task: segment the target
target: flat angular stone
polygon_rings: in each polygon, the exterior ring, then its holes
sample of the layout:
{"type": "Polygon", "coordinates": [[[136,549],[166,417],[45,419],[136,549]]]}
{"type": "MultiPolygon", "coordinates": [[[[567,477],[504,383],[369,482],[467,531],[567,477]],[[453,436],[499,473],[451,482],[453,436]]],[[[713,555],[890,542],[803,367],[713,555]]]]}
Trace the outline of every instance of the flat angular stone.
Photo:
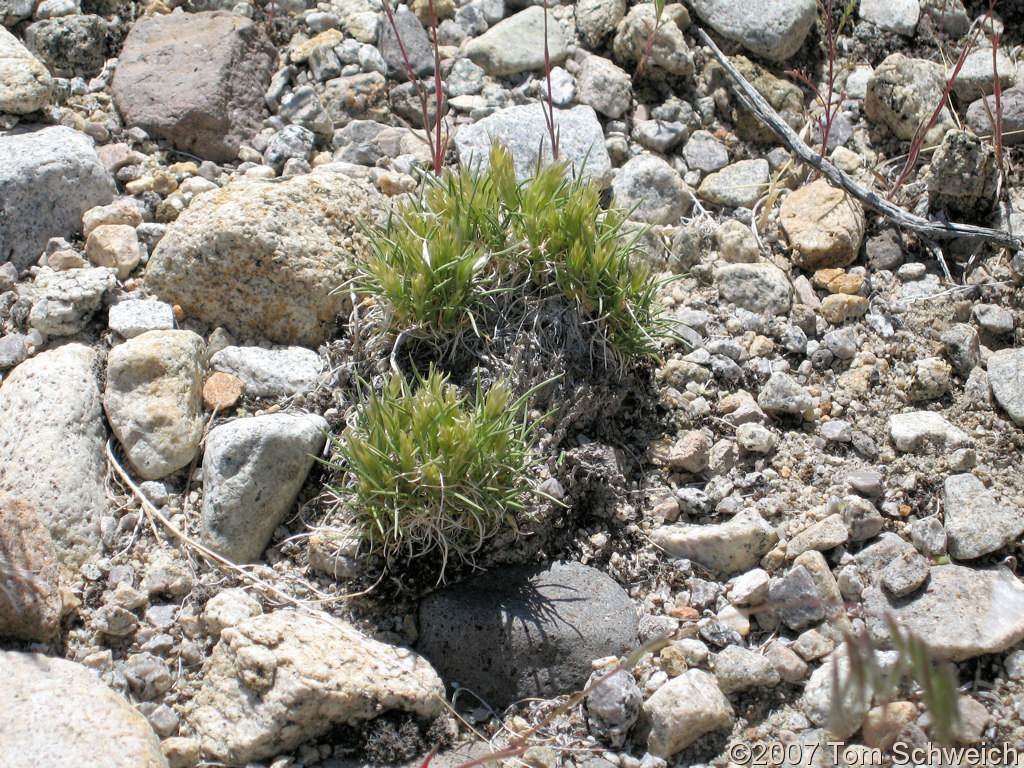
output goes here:
{"type": "Polygon", "coordinates": [[[961,661],[985,654],[999,653],[1020,643],[1024,638],[1024,585],[1008,569],[980,570],[957,565],[932,566],[927,588],[908,597],[892,598],[875,586],[865,592],[864,608],[868,629],[878,641],[886,641],[889,633],[884,619],[890,615],[926,644],[934,657],[939,660],[961,661]]]}
{"type": "Polygon", "coordinates": [[[719,687],[714,677],[699,669],[691,669],[672,679],[657,690],[643,706],[644,711],[651,722],[651,730],[648,739],[648,748],[652,755],[667,759],[688,746],[707,733],[732,727],[734,713],[731,705],[719,687]]]}
{"type": "MultiPolygon", "coordinates": [[[[489,75],[502,76],[543,68],[545,61],[544,24],[545,9],[536,6],[532,6],[500,22],[466,45],[466,54],[473,62],[484,69],[489,75]]],[[[561,63],[566,57],[567,47],[560,25],[549,19],[547,45],[551,65],[561,63]]]]}
{"type": "Polygon", "coordinates": [[[127,126],[140,126],[152,137],[165,139],[176,148],[216,162],[231,162],[237,157],[239,145],[257,132],[266,113],[264,97],[276,60],[276,49],[252,20],[220,10],[186,14],[177,8],[173,13],[139,17],[126,38],[111,87],[114,101],[127,126]]]}
{"type": "Polygon", "coordinates": [[[738,514],[726,523],[705,525],[682,523],[662,526],[651,533],[651,540],[669,556],[688,559],[701,564],[705,567],[726,574],[730,574],[747,571],[755,567],[760,560],[778,541],[778,534],[756,511],[748,510],[738,514]]]}
{"type": "Polygon", "coordinates": [[[269,397],[288,396],[313,389],[324,364],[315,351],[301,347],[290,347],[274,349],[229,346],[213,355],[210,361],[212,368],[219,372],[230,374],[239,378],[248,394],[259,397],[269,397]]]}
{"type": "Polygon", "coordinates": [[[943,509],[949,554],[958,559],[972,559],[995,551],[1015,541],[1024,531],[1024,515],[1015,505],[999,503],[993,492],[987,489],[978,478],[971,474],[957,474],[946,478],[943,485],[943,509]]]}
{"type": "Polygon", "coordinates": [[[777,61],[784,61],[799,50],[815,19],[817,7],[812,0],[766,0],[756,3],[749,3],[742,0],[695,0],[692,4],[696,14],[717,32],[728,39],[738,42],[754,54],[777,61]]]}

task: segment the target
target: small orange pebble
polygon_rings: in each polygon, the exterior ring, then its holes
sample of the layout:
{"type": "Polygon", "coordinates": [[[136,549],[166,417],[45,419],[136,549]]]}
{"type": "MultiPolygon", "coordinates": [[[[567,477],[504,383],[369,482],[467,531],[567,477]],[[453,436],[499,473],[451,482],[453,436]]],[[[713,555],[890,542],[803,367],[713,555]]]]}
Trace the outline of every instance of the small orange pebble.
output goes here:
{"type": "Polygon", "coordinates": [[[687,606],[674,606],[668,612],[671,617],[683,620],[695,620],[699,619],[701,614],[694,608],[687,606]]]}
{"type": "Polygon", "coordinates": [[[183,322],[186,316],[184,311],[180,305],[176,304],[172,306],[172,310],[175,318],[177,322],[183,322]]]}
{"type": "Polygon", "coordinates": [[[787,466],[783,466],[780,471],[780,475],[785,479],[790,478],[792,473],[791,469],[787,466]]]}
{"type": "Polygon", "coordinates": [[[202,396],[207,407],[212,410],[223,411],[235,405],[242,394],[243,383],[239,378],[232,375],[220,372],[214,372],[206,380],[203,387],[202,396]]]}
{"type": "Polygon", "coordinates": [[[901,516],[906,517],[910,515],[913,511],[911,506],[906,504],[901,504],[899,507],[899,512],[901,516]]]}

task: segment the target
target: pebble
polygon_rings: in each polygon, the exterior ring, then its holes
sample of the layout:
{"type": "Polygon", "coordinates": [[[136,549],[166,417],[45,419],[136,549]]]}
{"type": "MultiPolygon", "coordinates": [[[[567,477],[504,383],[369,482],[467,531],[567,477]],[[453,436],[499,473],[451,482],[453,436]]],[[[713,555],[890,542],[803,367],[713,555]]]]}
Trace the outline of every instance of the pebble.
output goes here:
{"type": "Polygon", "coordinates": [[[749,228],[735,219],[728,219],[719,226],[715,234],[720,256],[729,263],[754,263],[759,261],[759,249],[756,238],[749,228]]]}
{"type": "Polygon", "coordinates": [[[744,606],[754,606],[762,604],[767,599],[770,580],[768,573],[763,568],[755,568],[732,579],[730,583],[729,598],[733,604],[744,606]]]}
{"type": "Polygon", "coordinates": [[[631,159],[619,170],[612,184],[613,203],[618,207],[631,210],[631,217],[650,224],[674,224],[691,209],[692,196],[688,187],[676,171],[664,160],[653,155],[643,154],[631,159]]]}
{"type": "Polygon", "coordinates": [[[747,423],[736,427],[736,438],[739,445],[746,451],[762,455],[772,452],[778,444],[778,438],[771,430],[760,424],[754,423],[747,423]]]}
{"type": "Polygon", "coordinates": [[[690,669],[662,686],[643,705],[644,713],[651,723],[651,730],[648,739],[648,748],[651,754],[667,760],[708,732],[730,728],[735,717],[731,705],[720,689],[714,677],[700,670],[690,669]]]}
{"type": "Polygon", "coordinates": [[[729,156],[726,146],[712,134],[703,130],[698,130],[693,133],[683,146],[682,154],[689,168],[704,173],[712,173],[723,168],[728,164],[729,156]]]}
{"type": "Polygon", "coordinates": [[[850,539],[854,541],[863,541],[872,539],[880,532],[884,524],[884,520],[875,506],[870,501],[859,496],[845,496],[840,503],[842,517],[849,531],[850,539]]]}
{"type": "Polygon", "coordinates": [[[915,547],[926,557],[938,557],[945,554],[947,546],[947,535],[942,523],[935,517],[929,517],[914,521],[911,531],[911,539],[915,547]]]}
{"type": "Polygon", "coordinates": [[[584,59],[576,76],[577,86],[577,98],[580,103],[588,105],[607,117],[614,119],[619,117],[630,108],[632,96],[632,82],[628,74],[609,60],[596,55],[592,55],[584,59]]]}
{"type": "Polygon", "coordinates": [[[812,524],[792,538],[786,546],[786,557],[795,558],[804,553],[811,550],[819,551],[828,550],[845,543],[849,538],[849,531],[843,516],[839,514],[832,514],[822,520],[812,524]]]}
{"type": "Polygon", "coordinates": [[[755,159],[738,161],[706,176],[699,186],[696,193],[701,199],[712,204],[730,207],[744,207],[751,208],[767,190],[769,182],[769,167],[766,160],[755,159]]]}
{"type": "Polygon", "coordinates": [[[707,568],[726,574],[745,572],[757,566],[761,557],[777,544],[778,534],[756,511],[748,510],[739,513],[726,523],[701,525],[682,523],[662,526],[651,532],[651,540],[670,557],[689,559],[707,568]]]}
{"type": "Polygon", "coordinates": [[[971,325],[964,323],[957,323],[941,334],[940,339],[943,343],[954,368],[960,376],[965,378],[969,376],[972,370],[980,364],[980,343],[977,330],[971,325]]]}
{"type": "Polygon", "coordinates": [[[651,36],[651,30],[655,30],[647,66],[663,70],[671,74],[683,76],[692,75],[694,68],[693,56],[683,36],[683,32],[690,24],[689,12],[681,3],[671,3],[665,5],[660,22],[655,17],[655,8],[646,4],[634,5],[617,25],[613,42],[614,58],[622,64],[636,67],[645,56],[651,36]]]}
{"type": "Polygon", "coordinates": [[[782,0],[772,0],[760,4],[756,9],[735,0],[697,0],[693,4],[695,13],[719,34],[738,43],[756,55],[776,61],[785,61],[799,50],[812,26],[816,15],[816,6],[808,0],[789,2],[782,0]]]}
{"type": "Polygon", "coordinates": [[[577,30],[585,44],[592,50],[598,49],[615,30],[616,26],[626,13],[626,0],[581,0],[575,4],[575,18],[577,30]]]}
{"type": "Polygon", "coordinates": [[[897,449],[904,452],[916,452],[929,447],[935,450],[952,450],[969,442],[969,438],[967,434],[954,426],[940,414],[928,411],[916,411],[889,416],[889,428],[890,436],[897,449]]]}
{"type": "Polygon", "coordinates": [[[825,610],[816,583],[803,565],[795,565],[783,577],[772,581],[769,592],[769,602],[778,613],[783,623],[791,629],[798,630],[825,618],[825,610]]]}
{"type": "Polygon", "coordinates": [[[915,361],[912,367],[911,380],[907,389],[907,397],[910,402],[918,402],[940,398],[950,391],[952,367],[940,358],[927,358],[923,360],[915,361]]]}
{"type": "Polygon", "coordinates": [[[196,455],[203,435],[204,422],[201,413],[202,368],[206,349],[202,338],[190,331],[167,330],[146,332],[113,348],[108,357],[104,407],[112,430],[125,449],[134,468],[144,479],[159,479],[189,464],[196,455]]]}
{"type": "Polygon", "coordinates": [[[729,264],[715,270],[714,279],[722,299],[755,313],[769,312],[774,315],[785,315],[791,306],[792,287],[785,273],[776,266],[766,263],[756,264],[729,264]]]}
{"type": "Polygon", "coordinates": [[[780,682],[780,675],[769,659],[756,652],[735,646],[728,646],[716,655],[714,661],[714,675],[723,694],[729,694],[755,687],[772,687],[780,682]]]}
{"type": "Polygon", "coordinates": [[[558,24],[549,23],[546,46],[544,36],[544,23],[545,9],[533,6],[503,20],[467,44],[465,51],[467,56],[490,75],[495,76],[511,75],[544,67],[546,50],[552,64],[561,63],[567,56],[567,43],[558,24]]]}
{"type": "Polygon", "coordinates": [[[779,209],[779,220],[792,248],[790,258],[796,266],[809,271],[847,266],[857,258],[864,235],[866,222],[862,205],[843,191],[830,185],[822,178],[788,195],[779,209]]]}
{"type": "Polygon", "coordinates": [[[909,37],[913,35],[920,15],[920,6],[918,0],[864,0],[858,4],[858,13],[860,18],[873,24],[881,29],[909,37]]]}
{"type": "MultiPolygon", "coordinates": [[[[601,738],[614,748],[621,748],[624,744],[628,733],[639,717],[643,695],[633,676],[628,670],[620,669],[609,676],[587,694],[585,701],[588,723],[592,732],[601,738]]],[[[606,672],[599,670],[591,676],[587,687],[606,676],[606,672]]]]}
{"type": "Polygon", "coordinates": [[[246,393],[256,397],[285,397],[301,392],[313,390],[324,365],[315,351],[301,347],[272,348],[229,346],[210,356],[210,366],[214,371],[231,375],[241,380],[246,393]]]}
{"type": "Polygon", "coordinates": [[[998,335],[1012,332],[1014,328],[1014,317],[1012,313],[998,305],[986,304],[975,304],[972,308],[972,314],[979,327],[984,331],[998,335]]]}
{"type": "MultiPolygon", "coordinates": [[[[869,80],[864,106],[865,115],[873,121],[885,123],[900,140],[911,140],[919,125],[929,120],[944,91],[945,79],[941,66],[927,60],[910,58],[901,53],[893,53],[880,63],[869,80]]],[[[937,119],[924,136],[925,145],[939,145],[946,131],[956,127],[947,106],[943,107],[937,119]]]]}
{"type": "Polygon", "coordinates": [[[809,668],[807,663],[781,641],[776,640],[767,645],[764,652],[765,658],[775,667],[783,681],[793,684],[799,683],[805,679],[809,668]]]}
{"type": "Polygon", "coordinates": [[[762,410],[770,414],[783,414],[802,415],[812,407],[813,401],[809,393],[790,376],[784,373],[775,372],[762,388],[757,401],[762,410]]]}
{"type": "Polygon", "coordinates": [[[998,550],[1017,539],[1024,531],[1024,514],[1014,505],[1001,503],[993,493],[986,488],[978,478],[971,474],[956,474],[946,478],[943,484],[943,504],[945,527],[949,554],[960,560],[973,559],[998,550]]]}
{"type": "Polygon", "coordinates": [[[929,576],[929,565],[927,560],[914,550],[909,550],[903,552],[885,567],[881,573],[880,582],[894,597],[899,598],[905,597],[919,588],[929,576]]]}

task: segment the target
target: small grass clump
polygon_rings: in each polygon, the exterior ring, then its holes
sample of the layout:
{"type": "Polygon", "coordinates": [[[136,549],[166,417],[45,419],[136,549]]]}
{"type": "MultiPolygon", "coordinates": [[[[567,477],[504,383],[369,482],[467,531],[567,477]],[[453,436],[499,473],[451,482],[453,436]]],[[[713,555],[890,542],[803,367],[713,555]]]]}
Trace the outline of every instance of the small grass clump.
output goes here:
{"type": "Polygon", "coordinates": [[[400,204],[380,230],[372,234],[373,250],[359,265],[355,287],[384,309],[388,332],[409,334],[443,343],[471,329],[479,337],[480,328],[517,320],[501,314],[510,306],[561,298],[571,301],[594,343],[602,349],[606,361],[619,365],[635,356],[654,356],[665,329],[658,316],[657,285],[637,255],[639,234],[626,236],[627,211],[601,209],[601,189],[592,179],[566,179],[567,163],[539,167],[524,183],[517,182],[511,153],[495,143],[486,172],[448,171],[440,178],[425,177],[423,194],[400,204]],[[502,302],[495,297],[512,292],[516,299],[502,302]]]}
{"type": "Polygon", "coordinates": [[[509,385],[499,380],[485,393],[478,387],[474,397],[459,396],[446,377],[433,370],[413,388],[401,374],[391,375],[379,393],[368,393],[356,423],[335,439],[334,467],[346,470],[346,486],[331,490],[344,501],[367,552],[381,556],[387,566],[439,552],[442,579],[449,560],[468,561],[487,541],[506,528],[516,528],[516,515],[525,509],[526,477],[537,461],[530,449],[532,426],[525,417],[525,398],[513,399],[509,385]]]}

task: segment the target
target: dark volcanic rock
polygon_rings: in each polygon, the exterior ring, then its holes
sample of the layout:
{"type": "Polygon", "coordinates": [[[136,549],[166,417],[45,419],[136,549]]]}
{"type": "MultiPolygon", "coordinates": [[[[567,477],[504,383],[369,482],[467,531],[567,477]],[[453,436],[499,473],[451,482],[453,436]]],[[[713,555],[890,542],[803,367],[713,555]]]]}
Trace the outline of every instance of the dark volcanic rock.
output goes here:
{"type": "Polygon", "coordinates": [[[448,684],[458,683],[469,688],[493,706],[503,707],[524,697],[550,697],[581,689],[591,672],[591,660],[607,656],[628,654],[637,646],[638,621],[632,601],[619,585],[599,571],[577,563],[556,563],[546,566],[520,566],[496,570],[431,595],[419,607],[420,640],[418,650],[428,658],[448,684]]]}

